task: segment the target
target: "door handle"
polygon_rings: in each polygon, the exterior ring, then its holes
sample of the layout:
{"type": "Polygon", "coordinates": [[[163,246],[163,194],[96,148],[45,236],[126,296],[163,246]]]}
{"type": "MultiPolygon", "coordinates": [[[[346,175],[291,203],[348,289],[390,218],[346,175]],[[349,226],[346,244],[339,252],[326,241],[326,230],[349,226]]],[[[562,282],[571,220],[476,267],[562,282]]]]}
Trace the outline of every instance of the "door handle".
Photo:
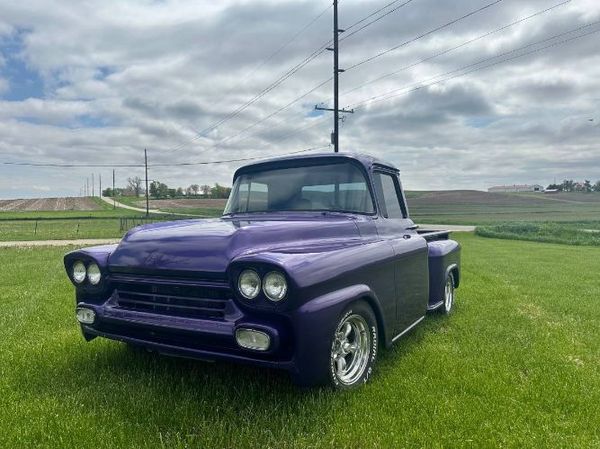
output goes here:
{"type": "Polygon", "coordinates": [[[410,230],[415,230],[419,229],[419,225],[415,224],[410,226],[409,226],[405,229],[410,230]]]}
{"type": "Polygon", "coordinates": [[[407,234],[403,235],[403,238],[409,240],[407,239],[411,239],[411,235],[410,234],[407,234]]]}

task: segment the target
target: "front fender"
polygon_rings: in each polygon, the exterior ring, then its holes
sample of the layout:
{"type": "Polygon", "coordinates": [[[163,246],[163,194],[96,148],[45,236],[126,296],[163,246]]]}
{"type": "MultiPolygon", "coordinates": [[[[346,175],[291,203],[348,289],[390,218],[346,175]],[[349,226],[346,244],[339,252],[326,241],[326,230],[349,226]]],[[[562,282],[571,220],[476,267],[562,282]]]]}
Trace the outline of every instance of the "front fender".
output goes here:
{"type": "Polygon", "coordinates": [[[370,304],[376,316],[381,337],[385,342],[385,331],[381,314],[381,308],[377,297],[370,287],[363,284],[349,286],[323,295],[307,302],[297,309],[291,318],[296,345],[294,358],[295,362],[294,375],[304,383],[311,384],[320,382],[326,374],[329,363],[331,339],[341,315],[346,307],[358,300],[363,300],[370,304]]]}
{"type": "Polygon", "coordinates": [[[117,245],[104,245],[77,250],[67,253],[64,257],[64,264],[68,277],[76,288],[76,296],[77,302],[84,300],[96,303],[99,301],[104,300],[109,293],[109,286],[107,280],[109,276],[108,269],[108,260],[113,251],[116,249],[117,245]],[[79,259],[87,265],[92,262],[96,263],[99,267],[101,271],[103,280],[98,286],[93,286],[86,282],[80,285],[76,284],[72,277],[71,266],[79,259]]]}

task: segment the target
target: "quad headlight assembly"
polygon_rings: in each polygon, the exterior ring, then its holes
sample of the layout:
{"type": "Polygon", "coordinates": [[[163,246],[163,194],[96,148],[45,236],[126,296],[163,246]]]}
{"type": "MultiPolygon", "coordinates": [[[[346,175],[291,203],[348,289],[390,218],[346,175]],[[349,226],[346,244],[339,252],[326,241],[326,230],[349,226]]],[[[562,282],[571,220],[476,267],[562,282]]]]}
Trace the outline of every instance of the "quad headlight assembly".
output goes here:
{"type": "Polygon", "coordinates": [[[83,285],[86,280],[93,286],[97,286],[101,282],[102,278],[102,273],[100,268],[97,263],[91,262],[86,265],[83,260],[78,260],[73,263],[71,270],[71,275],[73,280],[75,284],[79,286],[83,285]]]}
{"type": "Polygon", "coordinates": [[[250,269],[245,269],[239,275],[237,284],[239,293],[247,300],[254,300],[262,291],[268,300],[275,303],[285,299],[288,289],[287,279],[283,273],[276,271],[268,272],[262,279],[256,270],[250,269]]]}

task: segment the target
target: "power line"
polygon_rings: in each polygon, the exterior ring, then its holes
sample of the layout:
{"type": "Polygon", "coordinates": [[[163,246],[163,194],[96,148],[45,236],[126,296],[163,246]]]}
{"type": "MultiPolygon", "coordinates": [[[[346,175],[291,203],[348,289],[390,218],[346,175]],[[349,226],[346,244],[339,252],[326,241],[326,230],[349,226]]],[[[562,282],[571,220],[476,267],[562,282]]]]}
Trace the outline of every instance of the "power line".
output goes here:
{"type": "MultiPolygon", "coordinates": [[[[223,118],[198,133],[198,135],[191,139],[191,142],[195,141],[203,137],[207,133],[216,129],[223,124],[239,115],[243,111],[280,85],[317,57],[326,50],[326,45],[323,45],[316,50],[286,73],[273,83],[251,99],[223,118]]],[[[176,152],[186,147],[189,143],[185,143],[166,151],[169,152],[176,152]]]]}
{"type": "MultiPolygon", "coordinates": [[[[244,85],[247,80],[257,71],[264,66],[279,54],[286,48],[294,42],[301,35],[319,20],[328,10],[332,8],[332,5],[329,5],[316,16],[311,20],[282,45],[276,50],[263,60],[244,76],[242,82],[239,83],[238,86],[244,85]]],[[[193,130],[198,134],[203,134],[202,131],[193,130]]]]}
{"type": "Polygon", "coordinates": [[[455,19],[435,28],[410,39],[400,44],[378,53],[370,57],[356,63],[344,69],[348,71],[363,65],[407,45],[444,29],[452,25],[487,9],[503,1],[504,0],[496,0],[455,19]]]}
{"type": "Polygon", "coordinates": [[[158,164],[150,165],[150,167],[165,167],[188,166],[208,165],[217,164],[230,163],[235,162],[239,162],[262,159],[271,158],[277,156],[286,156],[298,154],[313,151],[329,148],[329,144],[320,146],[308,148],[304,149],[279,155],[275,155],[254,157],[243,158],[226,160],[199,162],[184,163],[172,164],[158,164]]]}
{"type": "Polygon", "coordinates": [[[216,143],[207,149],[210,149],[221,146],[223,144],[237,137],[261,124],[273,117],[279,114],[290,107],[325,85],[332,80],[332,76],[326,80],[323,81],[293,100],[273,112],[265,117],[251,124],[235,134],[227,137],[216,143]]]}
{"type": "MultiPolygon", "coordinates": [[[[294,100],[270,115],[254,123],[236,134],[222,140],[210,146],[206,150],[222,148],[223,144],[232,139],[242,134],[246,131],[268,120],[282,110],[287,108],[318,88],[325,84],[328,80],[317,86],[310,91],[294,100]]],[[[291,132],[274,141],[276,142],[281,142],[300,132],[314,127],[321,123],[317,121],[301,127],[291,132]]],[[[236,143],[242,142],[250,138],[251,134],[241,139],[236,143]]],[[[281,120],[276,124],[282,124],[285,120],[281,120]]]]}
{"type": "Polygon", "coordinates": [[[383,94],[377,95],[349,106],[355,108],[369,104],[373,104],[413,92],[427,87],[445,82],[481,70],[491,67],[554,47],[600,32],[600,29],[592,31],[558,41],[536,49],[479,67],[475,67],[482,64],[520,51],[530,47],[545,43],[590,27],[595,25],[600,24],[600,21],[596,21],[536,42],[526,45],[492,57],[483,59],[477,62],[459,68],[452,71],[429,78],[426,80],[389,91],[383,94]],[[448,75],[453,75],[427,84],[427,81],[448,75]],[[463,71],[472,67],[474,68],[463,73],[463,71]]]}
{"type": "MultiPolygon", "coordinates": [[[[414,0],[407,0],[401,4],[390,10],[354,31],[348,34],[344,35],[344,37],[340,39],[340,43],[347,39],[386,17],[412,2],[414,0]]],[[[347,32],[359,24],[365,21],[394,4],[399,2],[401,0],[396,0],[392,2],[372,13],[366,17],[360,20],[349,27],[345,31],[347,32]]]]}
{"type": "Polygon", "coordinates": [[[409,69],[444,55],[461,48],[474,42],[478,41],[496,33],[503,31],[515,25],[519,24],[571,2],[573,0],[567,0],[550,7],[536,12],[532,14],[495,29],[479,36],[466,41],[460,44],[440,52],[394,71],[377,77],[348,90],[344,91],[343,94],[347,94],[358,90],[366,86],[390,77],[409,69]]]}
{"type": "MultiPolygon", "coordinates": [[[[287,134],[280,138],[275,140],[275,143],[284,141],[300,132],[305,130],[310,129],[320,124],[322,119],[301,127],[287,134]]],[[[226,138],[217,143],[207,149],[217,149],[222,147],[222,145],[230,138],[226,138]]],[[[252,136],[250,135],[238,141],[238,143],[248,139],[252,136]]],[[[234,136],[229,136],[232,138],[242,134],[245,131],[243,130],[234,136]]],[[[247,128],[253,127],[259,124],[257,121],[256,123],[247,128]]],[[[267,121],[266,120],[271,117],[265,117],[261,122],[267,121]]],[[[276,124],[281,124],[286,120],[281,120],[276,124]]]]}
{"type": "Polygon", "coordinates": [[[329,5],[320,13],[309,22],[303,27],[287,41],[268,57],[255,67],[250,73],[246,75],[246,79],[258,70],[269,62],[276,56],[279,54],[299,37],[303,33],[307,30],[319,20],[328,10],[332,8],[332,5],[329,5]]]}
{"type": "MultiPolygon", "coordinates": [[[[207,133],[218,128],[218,127],[237,116],[246,109],[273,90],[282,84],[300,70],[326,51],[327,44],[323,44],[300,62],[290,69],[276,80],[252,98],[224,117],[201,131],[193,138],[190,140],[194,141],[202,137],[207,133]]],[[[175,152],[188,145],[187,143],[166,151],[171,152],[175,152]]]]}
{"type": "MultiPolygon", "coordinates": [[[[225,160],[209,161],[163,164],[148,164],[148,167],[171,167],[184,166],[207,165],[228,163],[264,159],[279,156],[286,156],[328,148],[329,144],[320,146],[308,148],[279,155],[275,154],[271,155],[225,160]]],[[[69,164],[47,163],[13,162],[2,162],[3,165],[49,168],[87,168],[91,167],[98,168],[144,168],[146,164],[69,164]]]]}

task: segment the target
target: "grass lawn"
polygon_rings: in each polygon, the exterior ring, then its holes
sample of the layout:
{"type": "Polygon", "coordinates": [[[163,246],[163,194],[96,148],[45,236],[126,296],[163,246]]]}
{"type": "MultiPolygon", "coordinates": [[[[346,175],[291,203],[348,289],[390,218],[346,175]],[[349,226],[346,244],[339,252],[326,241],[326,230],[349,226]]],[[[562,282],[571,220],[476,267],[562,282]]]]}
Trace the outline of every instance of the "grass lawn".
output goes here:
{"type": "Polygon", "coordinates": [[[0,241],[10,241],[51,240],[105,238],[120,238],[125,233],[120,231],[120,222],[118,218],[110,218],[108,219],[86,219],[52,220],[42,220],[38,221],[30,220],[0,220],[0,241]]]}
{"type": "Polygon", "coordinates": [[[559,243],[573,245],[600,246],[600,221],[590,221],[588,222],[525,222],[503,223],[492,225],[477,227],[476,234],[485,237],[533,241],[551,243],[559,243]]]}
{"type": "MultiPolygon", "coordinates": [[[[44,240],[90,239],[107,238],[121,238],[127,230],[147,222],[145,218],[128,217],[128,221],[124,225],[124,230],[121,230],[120,218],[92,219],[87,218],[77,219],[37,220],[0,220],[0,241],[21,241],[44,240]]],[[[149,221],[173,220],[181,217],[162,217],[153,216],[149,221]]]]}
{"type": "Polygon", "coordinates": [[[155,356],[129,350],[124,344],[99,339],[84,343],[73,316],[73,289],[64,274],[62,264],[63,249],[0,249],[0,302],[3,306],[0,325],[0,447],[88,448],[153,447],[244,448],[396,448],[591,448],[600,446],[600,325],[600,283],[600,248],[557,245],[482,238],[468,234],[458,236],[463,245],[463,277],[455,312],[451,317],[430,316],[423,325],[397,343],[393,350],[382,352],[373,380],[357,392],[337,393],[327,390],[300,390],[293,386],[285,373],[222,363],[208,363],[155,356]]]}

